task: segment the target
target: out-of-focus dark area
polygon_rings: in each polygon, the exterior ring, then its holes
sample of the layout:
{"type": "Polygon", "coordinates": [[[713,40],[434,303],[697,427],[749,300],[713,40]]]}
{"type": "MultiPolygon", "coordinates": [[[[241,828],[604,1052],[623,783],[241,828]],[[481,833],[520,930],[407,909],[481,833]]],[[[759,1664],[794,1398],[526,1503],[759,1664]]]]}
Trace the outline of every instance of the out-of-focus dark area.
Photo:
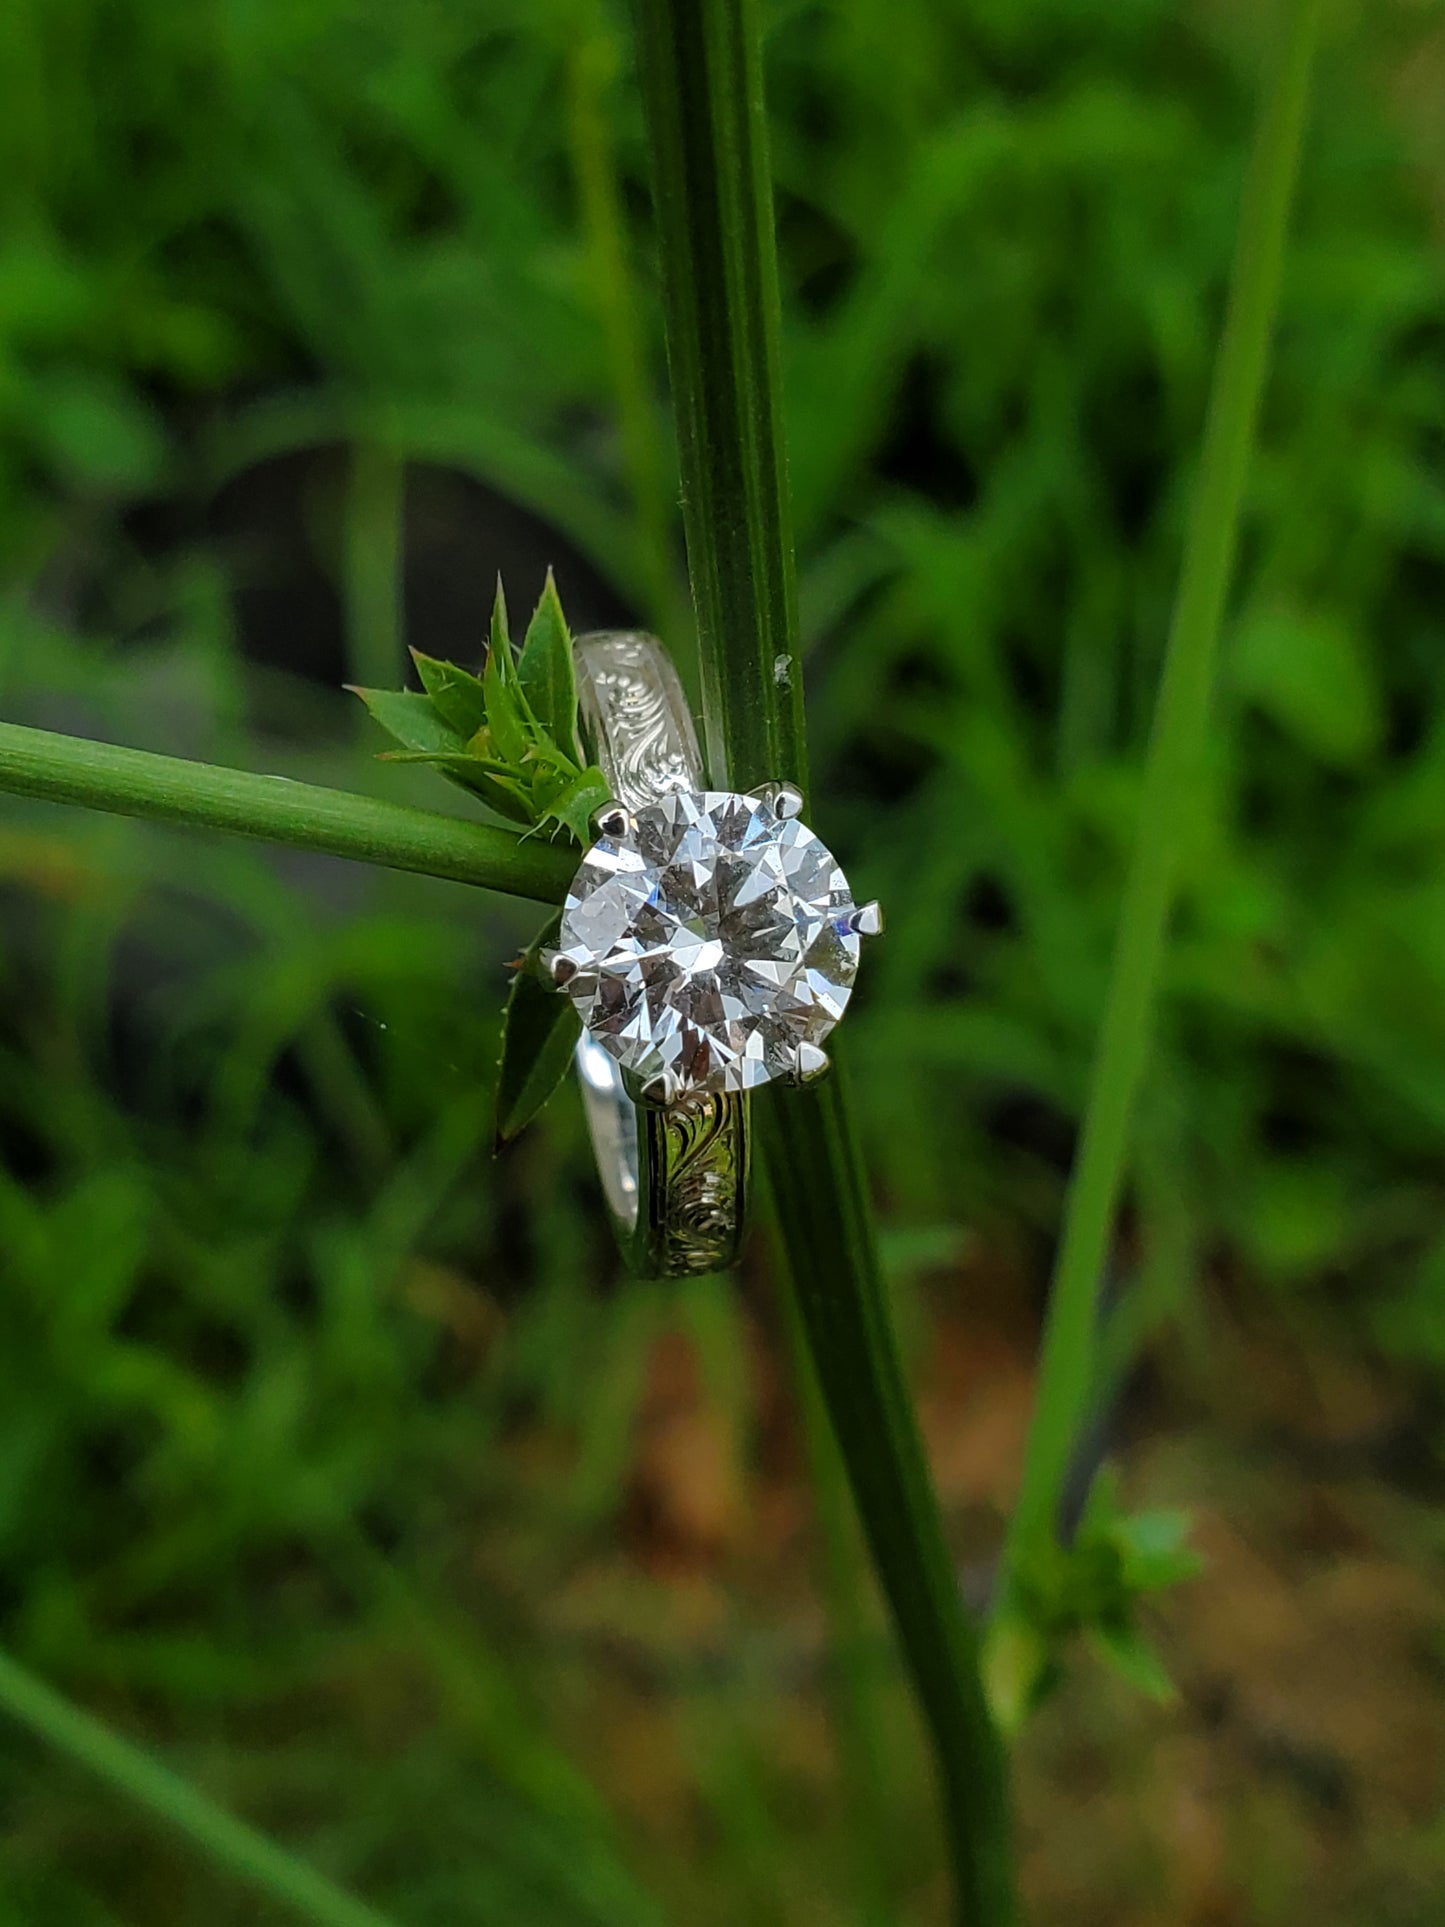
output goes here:
{"type": "MultiPolygon", "coordinates": [[[[496,1163],[488,1110],[506,962],[535,932],[537,910],[449,885],[5,800],[0,826],[0,1644],[406,1926],[941,1922],[946,1898],[929,1773],[877,1606],[855,1561],[858,1633],[842,1667],[766,1239],[736,1279],[656,1288],[619,1274],[571,1090],[496,1163]]],[[[1094,1927],[1437,1927],[1445,1907],[1445,138],[1445,26],[1424,0],[1330,7],[1250,519],[1117,1264],[1112,1453],[1131,1502],[1189,1506],[1206,1571],[1152,1615],[1178,1698],[1154,1705],[1081,1650],[1019,1755],[1025,1884],[1038,1920],[1094,1927]]],[[[1239,0],[838,0],[776,8],[768,53],[817,825],[890,920],[856,1000],[851,1053],[899,1318],[965,1583],[984,1584],[1015,1478],[1042,1301],[1102,990],[1222,302],[1269,9],[1239,0]]],[[[553,563],[573,627],[645,619],[685,642],[659,312],[625,19],[596,1],[8,0],[0,22],[0,705],[5,718],[467,810],[441,780],[373,762],[381,744],[339,684],[403,679],[403,642],[475,663],[496,570],[524,612],[553,563]]],[[[77,1766],[0,1726],[0,1920],[8,1927],[230,1927],[282,1918],[77,1766]]]]}

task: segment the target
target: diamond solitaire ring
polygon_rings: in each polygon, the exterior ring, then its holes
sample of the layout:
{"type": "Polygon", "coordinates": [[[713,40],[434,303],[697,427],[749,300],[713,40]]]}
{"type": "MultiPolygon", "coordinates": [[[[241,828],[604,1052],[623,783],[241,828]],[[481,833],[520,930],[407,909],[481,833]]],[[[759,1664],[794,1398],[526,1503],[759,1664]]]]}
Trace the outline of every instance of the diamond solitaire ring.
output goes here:
{"type": "Polygon", "coordinates": [[[675,672],[657,640],[642,634],[604,633],[575,639],[581,724],[614,797],[594,820],[597,839],[582,859],[565,903],[558,946],[544,961],[554,983],[572,999],[583,1025],[576,1061],[603,1187],[624,1254],[633,1269],[646,1276],[693,1275],[727,1267],[737,1258],[745,1225],[749,1159],[749,1093],[770,1081],[809,1083],[828,1069],[822,1042],[843,1014],[852,992],[862,938],[882,929],[877,904],[856,905],[835,858],[799,818],[802,796],[785,782],[738,794],[706,789],[696,734],[675,672]]]}

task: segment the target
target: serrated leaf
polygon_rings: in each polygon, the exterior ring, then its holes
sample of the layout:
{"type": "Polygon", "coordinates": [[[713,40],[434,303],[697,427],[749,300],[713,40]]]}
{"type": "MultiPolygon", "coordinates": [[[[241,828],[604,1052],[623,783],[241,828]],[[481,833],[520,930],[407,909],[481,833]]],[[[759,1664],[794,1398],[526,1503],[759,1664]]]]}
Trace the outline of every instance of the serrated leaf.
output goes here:
{"type": "Polygon", "coordinates": [[[508,820],[527,826],[535,826],[537,813],[527,793],[516,782],[513,774],[507,766],[493,765],[465,752],[400,752],[384,752],[381,759],[389,762],[414,763],[431,766],[482,800],[508,820]]]}
{"type": "Polygon", "coordinates": [[[1167,1703],[1178,1697],[1177,1688],[1159,1656],[1135,1627],[1101,1622],[1089,1628],[1088,1635],[1091,1644],[1100,1655],[1134,1687],[1156,1702],[1167,1703]]]}
{"type": "Polygon", "coordinates": [[[547,799],[542,811],[543,820],[552,820],[562,825],[585,847],[592,841],[591,816],[611,799],[611,787],[599,768],[589,767],[564,783],[561,789],[547,799]]]}
{"type": "Polygon", "coordinates": [[[582,761],[576,732],[577,692],[572,644],[552,572],[549,568],[544,589],[527,628],[516,668],[521,689],[535,719],[565,754],[578,764],[582,761]]]}
{"type": "Polygon", "coordinates": [[[427,696],[442,719],[464,739],[470,739],[486,721],[485,690],[481,678],[453,663],[433,658],[413,648],[411,654],[427,696]]]}
{"type": "Polygon", "coordinates": [[[438,712],[428,696],[420,692],[379,690],[350,686],[366,705],[374,720],[396,740],[410,750],[441,754],[464,754],[467,739],[452,728],[438,712]]]}
{"type": "Polygon", "coordinates": [[[511,644],[507,608],[502,580],[500,572],[497,577],[494,599],[490,618],[489,647],[493,654],[504,654],[510,663],[511,657],[511,644]]]}
{"type": "MultiPolygon", "coordinates": [[[[380,752],[378,759],[386,762],[434,766],[448,773],[474,772],[518,783],[523,773],[515,766],[488,758],[471,746],[462,751],[391,750],[380,752]]],[[[483,739],[473,738],[474,743],[483,739]]]]}
{"type": "Polygon", "coordinates": [[[581,1027],[572,999],[546,984],[539,975],[541,951],[557,944],[561,913],[552,918],[527,950],[512,983],[505,1008],[495,1113],[497,1147],[515,1138],[537,1114],[569,1070],[581,1027]]]}
{"type": "Polygon", "coordinates": [[[505,666],[511,650],[509,644],[500,650],[494,647],[489,653],[483,679],[486,709],[486,734],[495,753],[501,761],[514,765],[521,764],[532,742],[505,666]]]}
{"type": "Polygon", "coordinates": [[[550,570],[526,639],[527,684],[546,718],[539,721],[511,644],[504,593],[499,577],[491,618],[489,654],[481,677],[453,663],[412,651],[424,691],[357,690],[378,722],[404,747],[388,760],[427,762],[510,821],[534,828],[558,824],[580,843],[590,840],[590,816],[608,799],[609,789],[599,770],[579,768],[575,726],[576,691],[569,634],[550,570]]]}

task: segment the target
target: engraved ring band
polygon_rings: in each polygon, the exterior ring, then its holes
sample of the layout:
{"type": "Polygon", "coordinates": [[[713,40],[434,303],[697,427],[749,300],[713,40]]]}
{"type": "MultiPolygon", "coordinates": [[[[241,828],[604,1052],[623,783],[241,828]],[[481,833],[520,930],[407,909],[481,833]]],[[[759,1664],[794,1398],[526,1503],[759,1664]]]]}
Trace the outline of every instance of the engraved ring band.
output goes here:
{"type": "Polygon", "coordinates": [[[833,856],[801,820],[802,796],[781,780],[747,793],[709,790],[696,734],[676,672],[657,639],[639,633],[598,633],[574,642],[582,733],[611,790],[565,902],[558,945],[543,961],[553,984],[572,999],[583,1025],[575,1059],[602,1188],[625,1261],[643,1277],[694,1275],[728,1268],[740,1255],[747,1219],[751,1093],[770,1082],[799,1085],[824,1074],[829,1063],[820,1043],[841,1017],[851,995],[862,939],[882,929],[877,904],[857,905],[833,856]]]}

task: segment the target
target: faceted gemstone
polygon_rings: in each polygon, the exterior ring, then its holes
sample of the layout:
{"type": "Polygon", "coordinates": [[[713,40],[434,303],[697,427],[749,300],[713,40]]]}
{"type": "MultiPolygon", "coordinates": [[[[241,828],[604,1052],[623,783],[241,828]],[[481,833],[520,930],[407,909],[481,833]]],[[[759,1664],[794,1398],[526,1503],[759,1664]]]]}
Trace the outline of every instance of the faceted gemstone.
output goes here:
{"type": "Polygon", "coordinates": [[[759,797],[721,792],[679,792],[635,813],[633,829],[621,837],[604,836],[586,853],[568,895],[561,925],[560,954],[576,967],[566,987],[592,1037],[644,1084],[669,1072],[688,1090],[711,1092],[748,1090],[791,1071],[799,1043],[821,1043],[847,1006],[858,963],[859,938],[847,925],[854,903],[845,878],[828,849],[799,820],[785,820],[759,797]]]}

